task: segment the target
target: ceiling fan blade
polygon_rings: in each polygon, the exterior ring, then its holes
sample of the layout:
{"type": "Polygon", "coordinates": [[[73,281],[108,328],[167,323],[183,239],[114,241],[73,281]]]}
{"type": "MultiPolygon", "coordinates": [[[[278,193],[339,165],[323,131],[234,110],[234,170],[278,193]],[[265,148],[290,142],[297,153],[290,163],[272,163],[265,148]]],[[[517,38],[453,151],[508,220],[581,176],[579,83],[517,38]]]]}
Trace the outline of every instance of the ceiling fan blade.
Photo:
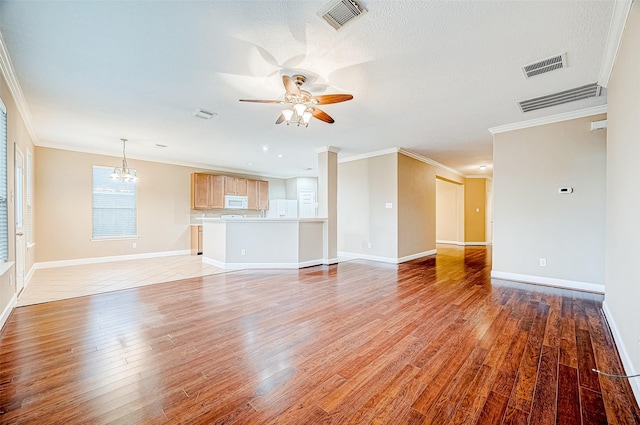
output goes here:
{"type": "Polygon", "coordinates": [[[283,115],[282,112],[275,123],[276,124],[280,124],[285,121],[285,118],[284,113],[283,115]]]}
{"type": "Polygon", "coordinates": [[[349,94],[330,94],[326,95],[320,95],[312,97],[312,101],[317,101],[317,104],[321,104],[320,105],[336,103],[352,100],[353,96],[349,94]]]}
{"type": "Polygon", "coordinates": [[[313,108],[311,112],[313,116],[314,117],[329,124],[334,123],[334,120],[328,114],[321,110],[317,108],[313,108]]]}
{"type": "Polygon", "coordinates": [[[252,100],[244,99],[240,99],[238,100],[244,102],[263,103],[272,104],[276,104],[280,103],[280,101],[272,100],[252,100]]]}
{"type": "Polygon", "coordinates": [[[283,75],[282,80],[283,78],[283,83],[286,90],[286,93],[290,95],[300,96],[300,90],[298,86],[289,76],[283,75]]]}

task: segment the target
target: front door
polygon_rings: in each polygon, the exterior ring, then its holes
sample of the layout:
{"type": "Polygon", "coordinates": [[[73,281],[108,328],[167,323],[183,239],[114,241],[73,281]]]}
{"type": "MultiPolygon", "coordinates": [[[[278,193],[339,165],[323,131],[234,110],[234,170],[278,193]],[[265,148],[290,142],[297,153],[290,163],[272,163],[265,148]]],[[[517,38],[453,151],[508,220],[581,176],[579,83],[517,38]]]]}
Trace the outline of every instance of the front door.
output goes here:
{"type": "Polygon", "coordinates": [[[24,289],[25,264],[25,259],[26,253],[24,233],[24,156],[16,145],[15,154],[15,230],[16,264],[16,291],[18,295],[24,289]]]}

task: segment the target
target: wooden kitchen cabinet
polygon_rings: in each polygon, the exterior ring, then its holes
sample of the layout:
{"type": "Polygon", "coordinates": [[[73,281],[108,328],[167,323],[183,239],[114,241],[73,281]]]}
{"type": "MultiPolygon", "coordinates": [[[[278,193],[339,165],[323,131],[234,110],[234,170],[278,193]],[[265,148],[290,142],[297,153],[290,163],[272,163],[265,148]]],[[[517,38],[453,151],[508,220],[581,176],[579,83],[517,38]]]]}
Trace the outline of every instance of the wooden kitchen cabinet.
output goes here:
{"type": "Polygon", "coordinates": [[[224,176],[214,175],[199,173],[193,173],[191,177],[191,209],[205,209],[224,208],[224,176]]]}
{"type": "Polygon", "coordinates": [[[224,209],[224,195],[248,196],[248,210],[267,210],[269,207],[269,181],[253,180],[242,178],[200,173],[192,173],[191,178],[191,208],[196,210],[217,209],[224,209]]]}
{"type": "Polygon", "coordinates": [[[202,239],[203,225],[191,225],[191,255],[202,255],[202,239]]]}
{"type": "Polygon", "coordinates": [[[267,181],[253,180],[247,180],[247,189],[248,205],[248,209],[253,210],[267,210],[269,207],[269,186],[267,181]]]}
{"type": "Polygon", "coordinates": [[[225,181],[224,188],[225,195],[247,196],[247,178],[242,178],[224,176],[225,181]]]}
{"type": "Polygon", "coordinates": [[[265,211],[269,209],[269,181],[258,181],[258,209],[261,210],[265,210],[265,211]]]}
{"type": "Polygon", "coordinates": [[[258,210],[258,180],[247,180],[247,186],[248,210],[258,210]]]}

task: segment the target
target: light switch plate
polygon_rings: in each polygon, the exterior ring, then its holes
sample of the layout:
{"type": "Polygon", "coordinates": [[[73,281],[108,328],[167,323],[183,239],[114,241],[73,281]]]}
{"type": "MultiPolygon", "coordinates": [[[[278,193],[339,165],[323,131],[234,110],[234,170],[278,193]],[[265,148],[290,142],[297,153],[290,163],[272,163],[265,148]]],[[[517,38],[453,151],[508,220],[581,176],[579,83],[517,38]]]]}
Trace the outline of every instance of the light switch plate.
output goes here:
{"type": "Polygon", "coordinates": [[[385,208],[390,209],[392,208],[392,203],[385,203],[385,208]]]}

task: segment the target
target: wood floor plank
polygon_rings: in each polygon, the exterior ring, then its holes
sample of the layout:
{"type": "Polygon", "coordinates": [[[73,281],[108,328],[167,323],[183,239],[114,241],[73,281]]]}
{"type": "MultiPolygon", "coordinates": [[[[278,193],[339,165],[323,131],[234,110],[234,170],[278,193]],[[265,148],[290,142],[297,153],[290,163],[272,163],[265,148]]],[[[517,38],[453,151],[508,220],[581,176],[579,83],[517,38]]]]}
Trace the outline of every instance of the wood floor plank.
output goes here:
{"type": "Polygon", "coordinates": [[[558,370],[558,386],[557,409],[557,425],[581,425],[580,410],[580,396],[577,370],[561,363],[558,370]]]}
{"type": "Polygon", "coordinates": [[[547,423],[557,416],[557,424],[635,423],[638,410],[628,383],[596,376],[588,371],[596,365],[614,372],[622,371],[613,340],[601,312],[602,296],[503,281],[491,281],[491,247],[438,247],[438,255],[394,265],[359,260],[298,270],[257,270],[239,271],[18,308],[10,316],[0,334],[0,424],[44,424],[92,424],[340,424],[357,423],[406,424],[547,423]]]}
{"type": "Polygon", "coordinates": [[[529,423],[531,425],[539,425],[555,423],[556,421],[557,396],[558,388],[557,381],[558,359],[558,348],[543,346],[540,363],[538,370],[537,379],[529,423]]]}

